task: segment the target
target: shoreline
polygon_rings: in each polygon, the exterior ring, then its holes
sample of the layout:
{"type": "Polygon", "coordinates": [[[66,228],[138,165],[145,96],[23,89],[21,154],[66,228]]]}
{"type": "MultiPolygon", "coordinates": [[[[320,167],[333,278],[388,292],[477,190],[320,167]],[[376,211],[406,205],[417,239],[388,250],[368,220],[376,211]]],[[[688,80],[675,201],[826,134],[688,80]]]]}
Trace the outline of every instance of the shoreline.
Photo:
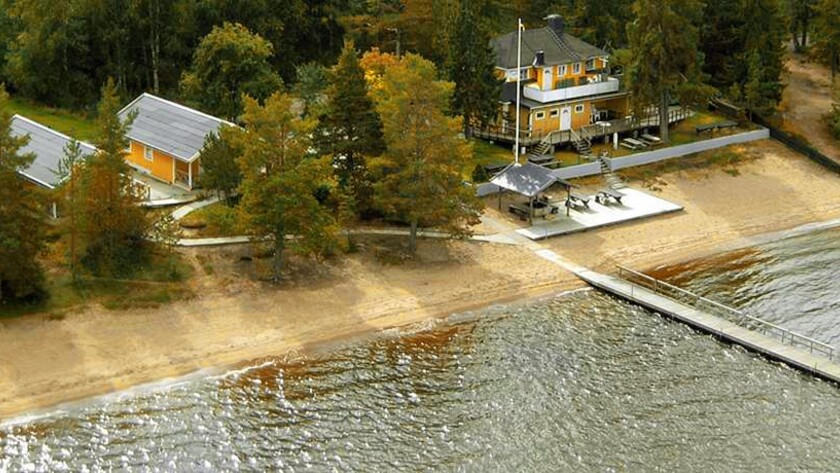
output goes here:
{"type": "MultiPolygon", "coordinates": [[[[533,254],[528,248],[473,242],[437,242],[423,241],[418,262],[387,266],[369,254],[350,256],[307,281],[271,290],[260,290],[233,276],[202,277],[197,283],[201,298],[151,309],[111,312],[95,307],[57,321],[38,315],[0,322],[0,426],[19,424],[92,402],[223,373],[265,359],[299,358],[377,337],[432,329],[444,319],[495,305],[524,303],[587,286],[573,275],[533,254]]],[[[840,198],[826,200],[824,196],[840,195],[840,181],[805,158],[791,153],[776,143],[765,142],[743,147],[762,156],[739,165],[740,175],[735,177],[715,169],[677,171],[659,177],[666,182],[661,197],[686,205],[685,212],[545,241],[545,246],[579,265],[602,270],[617,262],[645,270],[729,251],[738,246],[752,246],[801,228],[819,227],[833,221],[840,225],[840,198]],[[762,200],[747,200],[760,191],[762,200]],[[801,211],[807,201],[815,204],[801,211]]]]}

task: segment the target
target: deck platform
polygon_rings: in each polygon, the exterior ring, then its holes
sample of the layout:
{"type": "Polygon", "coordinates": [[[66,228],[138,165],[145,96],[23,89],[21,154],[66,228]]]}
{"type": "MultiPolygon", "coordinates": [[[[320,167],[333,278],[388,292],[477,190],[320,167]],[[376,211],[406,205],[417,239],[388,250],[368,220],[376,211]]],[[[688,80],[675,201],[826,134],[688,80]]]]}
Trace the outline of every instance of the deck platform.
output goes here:
{"type": "Polygon", "coordinates": [[[840,384],[840,365],[824,356],[812,354],[807,348],[795,347],[780,340],[749,329],[722,318],[659,294],[651,290],[616,277],[605,275],[586,269],[581,269],[575,272],[582,279],[595,287],[687,324],[694,328],[711,334],[718,338],[743,346],[753,351],[824,379],[840,384]]]}
{"type": "Polygon", "coordinates": [[[597,228],[684,210],[681,206],[632,188],[624,188],[616,191],[624,195],[620,204],[612,202],[606,205],[591,201],[588,208],[571,208],[568,217],[564,211],[551,220],[537,221],[530,227],[517,230],[518,233],[532,240],[537,240],[589,230],[597,228]]]}

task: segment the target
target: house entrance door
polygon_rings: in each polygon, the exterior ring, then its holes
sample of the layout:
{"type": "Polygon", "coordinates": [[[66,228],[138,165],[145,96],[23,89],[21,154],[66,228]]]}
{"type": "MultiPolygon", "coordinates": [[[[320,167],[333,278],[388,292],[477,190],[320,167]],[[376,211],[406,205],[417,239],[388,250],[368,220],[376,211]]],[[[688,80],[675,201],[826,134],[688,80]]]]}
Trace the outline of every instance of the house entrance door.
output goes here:
{"type": "Polygon", "coordinates": [[[553,90],[553,76],[551,67],[546,67],[543,71],[543,85],[542,89],[545,91],[553,90]]]}
{"type": "Polygon", "coordinates": [[[564,107],[561,109],[560,120],[560,130],[563,131],[571,129],[572,118],[571,107],[564,107]]]}

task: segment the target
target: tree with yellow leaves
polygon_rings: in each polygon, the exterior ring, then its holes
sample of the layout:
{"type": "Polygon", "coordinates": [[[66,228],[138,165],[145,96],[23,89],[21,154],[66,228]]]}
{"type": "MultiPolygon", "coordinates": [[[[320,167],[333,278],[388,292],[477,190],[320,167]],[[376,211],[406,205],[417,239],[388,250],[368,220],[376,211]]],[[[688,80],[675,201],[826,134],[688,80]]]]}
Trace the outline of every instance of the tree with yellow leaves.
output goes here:
{"type": "Polygon", "coordinates": [[[461,171],[472,158],[471,146],[460,134],[463,122],[461,117],[449,117],[447,113],[454,88],[454,83],[438,80],[438,73],[434,64],[418,55],[409,54],[384,72],[382,86],[375,99],[381,117],[387,150],[375,163],[379,176],[374,185],[376,205],[386,214],[410,225],[409,250],[415,252],[418,228],[422,226],[434,226],[450,232],[454,236],[466,236],[471,233],[470,226],[477,223],[482,207],[472,189],[465,186],[462,181],[461,171]]]}

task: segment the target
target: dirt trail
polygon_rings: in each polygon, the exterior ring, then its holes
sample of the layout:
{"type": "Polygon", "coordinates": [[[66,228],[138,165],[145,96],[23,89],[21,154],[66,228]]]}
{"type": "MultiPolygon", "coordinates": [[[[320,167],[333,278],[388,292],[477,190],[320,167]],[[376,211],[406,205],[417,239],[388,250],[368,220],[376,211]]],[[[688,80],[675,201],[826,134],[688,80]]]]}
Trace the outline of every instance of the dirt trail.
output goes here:
{"type": "Polygon", "coordinates": [[[786,85],[780,109],[783,120],[783,126],[786,130],[804,137],[821,152],[840,163],[840,142],[831,135],[825,122],[825,117],[831,110],[832,104],[831,81],[831,74],[829,69],[823,66],[812,62],[807,62],[802,56],[790,54],[787,64],[788,72],[785,76],[786,85]]]}

